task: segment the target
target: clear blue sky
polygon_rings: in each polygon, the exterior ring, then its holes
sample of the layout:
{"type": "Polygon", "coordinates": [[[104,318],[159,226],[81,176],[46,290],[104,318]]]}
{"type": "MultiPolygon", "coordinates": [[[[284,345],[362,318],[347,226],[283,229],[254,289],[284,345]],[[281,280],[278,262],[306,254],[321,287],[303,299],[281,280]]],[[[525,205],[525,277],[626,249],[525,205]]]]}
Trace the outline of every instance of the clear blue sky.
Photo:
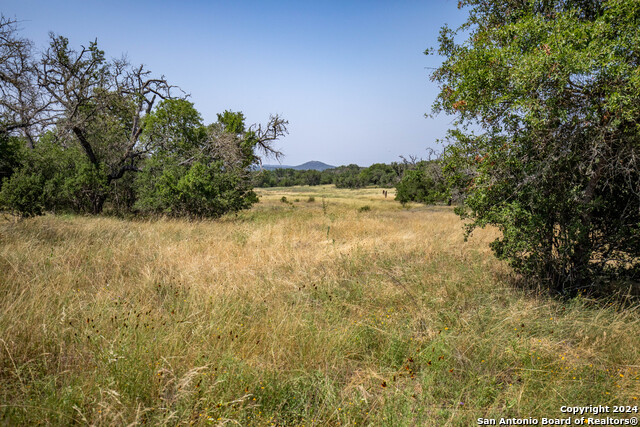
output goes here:
{"type": "Polygon", "coordinates": [[[364,166],[374,163],[398,161],[400,155],[426,157],[426,147],[438,148],[435,140],[443,137],[451,122],[451,117],[425,118],[437,93],[437,86],[429,80],[429,67],[437,67],[441,58],[422,54],[427,47],[435,47],[439,29],[445,23],[455,27],[465,19],[465,11],[457,10],[457,0],[335,1],[258,1],[240,0],[218,1],[126,1],[68,0],[62,1],[2,0],[1,11],[5,16],[20,19],[21,34],[33,40],[38,48],[45,48],[50,31],[66,36],[76,48],[95,39],[109,57],[127,56],[133,64],[143,63],[156,74],[161,74],[187,92],[207,123],[215,121],[217,113],[227,109],[244,112],[248,123],[267,122],[270,113],[278,113],[288,120],[290,133],[278,146],[285,153],[284,164],[296,165],[313,159],[335,165],[354,163],[364,166]]]}

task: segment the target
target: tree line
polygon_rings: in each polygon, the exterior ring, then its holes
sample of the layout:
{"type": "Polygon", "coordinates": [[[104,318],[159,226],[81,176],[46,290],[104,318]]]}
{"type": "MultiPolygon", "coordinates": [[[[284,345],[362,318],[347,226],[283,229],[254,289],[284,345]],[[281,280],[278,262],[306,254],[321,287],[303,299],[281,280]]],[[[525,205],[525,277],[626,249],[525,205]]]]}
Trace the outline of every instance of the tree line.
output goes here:
{"type": "Polygon", "coordinates": [[[333,184],[340,188],[360,188],[368,186],[393,187],[398,183],[407,165],[395,162],[388,165],[380,163],[374,164],[369,167],[363,167],[353,164],[327,169],[322,171],[312,170],[299,170],[287,168],[282,168],[271,170],[259,170],[254,173],[254,184],[258,187],[284,187],[300,185],[307,185],[311,186],[333,184]]]}
{"type": "MultiPolygon", "coordinates": [[[[311,186],[332,184],[339,188],[345,188],[354,189],[367,187],[396,188],[396,200],[404,204],[411,202],[430,204],[442,203],[451,200],[452,191],[448,187],[443,173],[441,160],[417,160],[413,158],[402,162],[394,162],[390,164],[377,163],[365,168],[354,164],[319,171],[315,170],[298,170],[287,168],[283,168],[271,170],[260,170],[254,172],[253,183],[256,187],[283,187],[303,185],[311,186]]],[[[458,194],[457,190],[452,193],[458,194]]]]}
{"type": "Polygon", "coordinates": [[[20,36],[16,21],[0,16],[0,207],[23,216],[37,215],[46,211],[100,214],[106,208],[116,212],[151,213],[213,217],[245,208],[258,201],[251,184],[251,170],[262,161],[260,156],[280,157],[281,153],[272,144],[287,133],[287,121],[278,116],[271,116],[266,124],[247,126],[243,113],[228,111],[218,114],[216,122],[207,124],[184,93],[161,76],[156,76],[142,66],[133,66],[125,59],[108,59],[95,41],[74,50],[65,37],[51,33],[49,46],[38,54],[31,41],[20,36]]]}
{"type": "Polygon", "coordinates": [[[339,188],[398,187],[398,201],[441,202],[446,197],[439,163],[408,161],[379,164],[364,168],[352,164],[324,171],[260,170],[261,157],[281,157],[272,144],[287,133],[287,121],[273,115],[266,124],[246,126],[243,113],[227,111],[217,115],[217,122],[207,124],[182,90],[141,66],[135,66],[125,59],[108,59],[95,40],[74,50],[66,37],[51,33],[48,47],[38,53],[30,40],[20,36],[16,21],[0,15],[0,209],[22,216],[40,215],[45,212],[101,213],[105,210],[121,214],[154,214],[213,217],[247,208],[258,200],[253,187],[332,184],[339,188]]]}

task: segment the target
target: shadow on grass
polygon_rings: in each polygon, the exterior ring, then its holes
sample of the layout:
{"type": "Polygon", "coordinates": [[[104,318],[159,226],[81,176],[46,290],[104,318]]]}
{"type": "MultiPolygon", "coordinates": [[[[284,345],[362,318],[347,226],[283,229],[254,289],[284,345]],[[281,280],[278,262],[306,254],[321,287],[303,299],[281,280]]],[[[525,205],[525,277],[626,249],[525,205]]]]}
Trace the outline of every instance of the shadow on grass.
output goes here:
{"type": "Polygon", "coordinates": [[[555,299],[565,303],[579,297],[595,307],[614,307],[619,310],[640,306],[640,282],[637,274],[626,277],[605,276],[594,280],[590,286],[559,289],[549,281],[545,281],[538,278],[530,278],[515,272],[496,272],[496,279],[517,289],[524,291],[527,295],[537,297],[546,297],[555,299]]]}

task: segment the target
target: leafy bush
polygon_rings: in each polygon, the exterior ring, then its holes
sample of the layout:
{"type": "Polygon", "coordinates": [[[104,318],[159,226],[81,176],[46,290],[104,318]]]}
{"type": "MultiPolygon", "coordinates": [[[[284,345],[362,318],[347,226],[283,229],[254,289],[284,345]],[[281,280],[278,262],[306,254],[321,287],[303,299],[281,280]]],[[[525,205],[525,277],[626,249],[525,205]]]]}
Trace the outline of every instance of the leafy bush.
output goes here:
{"type": "Polygon", "coordinates": [[[433,204],[445,201],[449,198],[449,191],[446,182],[440,172],[440,165],[433,162],[419,162],[415,169],[406,170],[400,182],[396,186],[396,195],[395,199],[403,204],[410,202],[415,202],[427,204],[433,204]]]}
{"type": "Polygon", "coordinates": [[[22,158],[24,154],[25,143],[22,139],[11,136],[3,135],[0,132],[0,188],[2,187],[2,183],[11,176],[16,169],[18,169],[22,162],[22,158]]]}
{"type": "Polygon", "coordinates": [[[241,176],[224,171],[221,160],[208,164],[196,162],[189,166],[185,166],[164,164],[157,175],[153,174],[156,170],[151,165],[140,174],[137,180],[139,197],[135,206],[139,211],[176,216],[218,217],[228,212],[233,212],[250,207],[254,203],[258,201],[255,193],[246,185],[246,181],[241,176]]]}
{"type": "Polygon", "coordinates": [[[446,169],[450,180],[463,188],[466,194],[466,207],[458,210],[463,217],[471,219],[468,230],[489,225],[498,226],[503,236],[491,245],[497,256],[510,262],[516,271],[535,283],[544,284],[562,294],[573,295],[580,289],[602,290],[614,283],[637,286],[640,276],[640,77],[637,66],[640,53],[640,11],[637,0],[518,2],[489,2],[477,0],[464,0],[460,3],[471,8],[468,22],[461,28],[470,38],[461,45],[454,40],[456,32],[447,28],[442,30],[439,53],[447,59],[431,76],[442,88],[433,110],[456,115],[461,126],[450,133],[453,144],[446,149],[446,169]]]}
{"type": "Polygon", "coordinates": [[[41,215],[46,205],[44,194],[44,189],[45,181],[41,174],[28,174],[20,172],[13,175],[11,179],[5,184],[0,192],[0,203],[4,209],[8,210],[15,214],[22,216],[30,216],[41,215]]]}
{"type": "Polygon", "coordinates": [[[335,184],[337,188],[352,188],[352,189],[365,187],[367,183],[361,173],[362,168],[354,164],[338,168],[339,174],[336,176],[334,184],[335,184]]]}
{"type": "Polygon", "coordinates": [[[25,150],[20,168],[5,182],[0,193],[0,206],[16,214],[23,216],[30,216],[39,215],[46,211],[68,211],[92,213],[96,211],[96,206],[107,191],[106,175],[103,170],[97,170],[78,149],[70,148],[64,148],[54,143],[45,142],[38,144],[34,150],[25,150]]]}
{"type": "Polygon", "coordinates": [[[200,116],[191,103],[183,100],[170,100],[161,102],[158,108],[149,118],[148,137],[162,141],[157,150],[144,162],[142,170],[136,178],[135,187],[138,199],[134,206],[138,211],[176,216],[218,217],[226,213],[248,208],[259,200],[252,190],[249,169],[259,160],[254,150],[258,142],[256,134],[245,130],[243,113],[224,112],[218,116],[218,122],[206,127],[202,124],[200,116]]]}

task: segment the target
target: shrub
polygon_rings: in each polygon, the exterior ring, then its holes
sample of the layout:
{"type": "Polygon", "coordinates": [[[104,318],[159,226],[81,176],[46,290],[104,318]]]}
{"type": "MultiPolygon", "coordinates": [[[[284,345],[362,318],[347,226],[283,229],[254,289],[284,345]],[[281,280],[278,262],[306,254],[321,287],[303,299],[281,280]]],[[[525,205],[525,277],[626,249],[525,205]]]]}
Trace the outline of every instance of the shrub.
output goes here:
{"type": "Polygon", "coordinates": [[[433,204],[447,200],[449,197],[449,192],[443,178],[433,170],[433,165],[429,165],[421,164],[418,168],[405,171],[403,177],[396,187],[396,195],[395,199],[403,204],[410,202],[415,202],[427,204],[433,204]]]}
{"type": "Polygon", "coordinates": [[[12,175],[14,171],[18,169],[23,160],[25,145],[25,141],[15,137],[0,134],[0,188],[2,187],[2,183],[12,175]]]}
{"type": "Polygon", "coordinates": [[[0,193],[0,207],[22,216],[30,216],[39,215],[47,211],[68,211],[81,213],[90,212],[96,212],[97,207],[107,192],[107,182],[104,170],[95,168],[77,148],[65,148],[53,143],[44,142],[39,144],[32,150],[25,150],[20,168],[5,182],[0,193]]]}
{"type": "Polygon", "coordinates": [[[165,163],[163,168],[156,168],[155,161],[151,160],[146,170],[138,176],[137,183],[139,198],[135,206],[141,211],[145,212],[166,214],[174,216],[218,217],[228,212],[233,212],[250,207],[254,203],[258,201],[257,196],[248,186],[242,176],[223,170],[222,162],[218,161],[208,164],[196,162],[189,167],[165,163]]]}

